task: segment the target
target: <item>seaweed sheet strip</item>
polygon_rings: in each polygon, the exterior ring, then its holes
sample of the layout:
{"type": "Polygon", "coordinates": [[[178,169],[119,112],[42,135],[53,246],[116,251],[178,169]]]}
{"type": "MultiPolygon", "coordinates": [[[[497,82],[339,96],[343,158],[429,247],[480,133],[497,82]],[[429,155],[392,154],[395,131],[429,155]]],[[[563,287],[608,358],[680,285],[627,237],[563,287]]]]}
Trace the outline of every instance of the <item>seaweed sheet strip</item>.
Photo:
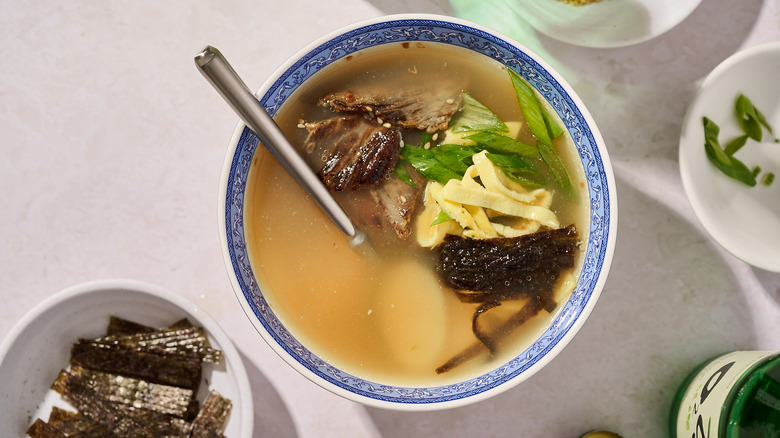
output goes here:
{"type": "Polygon", "coordinates": [[[73,405],[80,412],[94,421],[102,425],[118,436],[130,438],[188,437],[191,431],[191,424],[182,419],[165,414],[96,398],[92,392],[63,370],[52,385],[52,389],[59,393],[65,400],[73,405]]]}
{"type": "Polygon", "coordinates": [[[42,420],[39,418],[33,422],[33,424],[27,429],[26,434],[33,438],[67,438],[67,435],[66,435],[53,426],[42,420]]]}
{"type": "Polygon", "coordinates": [[[112,438],[116,436],[101,425],[93,421],[81,413],[70,411],[54,406],[49,415],[48,423],[58,429],[69,437],[84,438],[112,438]]]}
{"type": "Polygon", "coordinates": [[[491,302],[487,302],[480,305],[475,312],[472,319],[472,331],[479,341],[488,348],[491,356],[495,354],[497,350],[497,343],[490,334],[483,331],[480,326],[479,321],[479,317],[490,309],[501,305],[501,302],[497,301],[493,301],[491,302]]]}
{"type": "Polygon", "coordinates": [[[189,422],[193,421],[196,417],[200,409],[200,404],[197,398],[193,396],[183,418],[189,422]]]}
{"type": "MultiPolygon", "coordinates": [[[[506,321],[495,331],[494,337],[494,342],[498,342],[515,328],[523,324],[539,313],[543,308],[542,303],[538,300],[533,299],[520,310],[506,321]]],[[[435,370],[438,375],[449,371],[482,353],[489,348],[479,340],[435,370]]]]}
{"type": "Polygon", "coordinates": [[[227,422],[232,406],[231,401],[223,397],[217,391],[212,390],[207,397],[202,408],[193,422],[191,438],[202,438],[221,437],[227,422]]]}
{"type": "MultiPolygon", "coordinates": [[[[540,294],[540,292],[553,289],[561,271],[574,267],[574,257],[578,247],[578,235],[575,227],[571,225],[565,228],[541,231],[515,238],[479,239],[470,239],[449,235],[438,248],[436,270],[446,285],[455,290],[465,291],[492,292],[507,299],[516,294],[531,296],[540,294]]],[[[486,299],[490,300],[496,299],[496,294],[486,299]]]]}
{"type": "Polygon", "coordinates": [[[194,327],[194,326],[190,320],[186,318],[183,318],[166,327],[166,329],[171,330],[176,330],[189,328],[194,327]]]}
{"type": "Polygon", "coordinates": [[[119,317],[113,315],[109,317],[109,322],[106,331],[107,335],[122,335],[153,332],[157,330],[155,328],[147,326],[119,317]]]}
{"type": "Polygon", "coordinates": [[[89,340],[80,340],[71,346],[71,364],[99,371],[130,376],[156,383],[181,387],[197,391],[201,379],[202,369],[200,357],[192,355],[160,354],[138,351],[114,345],[97,344],[89,340]]]}
{"type": "MultiPolygon", "coordinates": [[[[148,333],[158,331],[160,329],[145,325],[113,315],[109,316],[109,323],[107,327],[106,334],[107,336],[116,335],[129,335],[141,333],[148,333]]],[[[183,318],[166,327],[167,330],[176,330],[190,328],[195,326],[186,318],[183,318]]]]}
{"type": "Polygon", "coordinates": [[[197,354],[204,357],[213,356],[209,361],[219,361],[221,354],[218,350],[214,350],[209,347],[206,335],[203,329],[195,327],[173,329],[164,329],[146,333],[140,333],[115,336],[108,336],[93,340],[98,343],[115,344],[136,348],[143,351],[186,354],[197,354]]]}
{"type": "Polygon", "coordinates": [[[219,363],[222,358],[222,351],[210,348],[205,332],[202,328],[191,327],[172,329],[164,329],[151,332],[108,336],[91,340],[97,344],[112,346],[116,345],[141,351],[156,353],[172,353],[184,355],[197,355],[207,362],[219,363]]]}
{"type": "Polygon", "coordinates": [[[94,392],[96,397],[133,406],[180,417],[184,417],[190,405],[191,400],[194,394],[192,390],[173,386],[151,383],[144,380],[86,369],[79,366],[73,366],[68,373],[79,381],[83,385],[94,392]]]}

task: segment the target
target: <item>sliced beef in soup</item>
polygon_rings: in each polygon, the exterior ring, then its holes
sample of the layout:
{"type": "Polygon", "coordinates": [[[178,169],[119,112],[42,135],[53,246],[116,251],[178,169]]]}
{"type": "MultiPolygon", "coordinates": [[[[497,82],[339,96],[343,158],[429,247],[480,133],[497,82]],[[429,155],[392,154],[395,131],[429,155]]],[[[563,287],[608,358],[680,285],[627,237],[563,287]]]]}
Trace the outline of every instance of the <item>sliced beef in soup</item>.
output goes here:
{"type": "Polygon", "coordinates": [[[336,112],[349,113],[363,113],[372,115],[401,128],[409,128],[422,130],[430,133],[446,129],[452,116],[460,107],[462,100],[462,94],[459,88],[445,86],[400,90],[395,88],[390,89],[350,90],[332,93],[320,99],[319,104],[336,112]]]}
{"type": "Polygon", "coordinates": [[[307,123],[305,126],[309,133],[303,148],[327,188],[333,191],[353,190],[361,187],[378,185],[391,174],[399,158],[399,152],[401,145],[401,136],[398,131],[383,126],[374,120],[353,116],[331,118],[319,122],[307,123]]]}
{"type": "Polygon", "coordinates": [[[382,227],[387,224],[402,238],[408,237],[411,233],[411,223],[412,215],[417,204],[424,186],[424,181],[417,181],[414,187],[393,174],[383,184],[378,187],[370,189],[371,206],[365,209],[363,215],[364,221],[367,217],[369,222],[382,227]]]}
{"type": "Polygon", "coordinates": [[[411,233],[411,218],[421,194],[425,180],[412,170],[408,173],[416,179],[414,187],[392,173],[400,157],[401,135],[397,130],[383,126],[376,121],[359,116],[335,117],[318,122],[304,124],[309,134],[303,146],[309,160],[328,189],[334,191],[356,191],[350,195],[352,203],[344,208],[362,224],[382,229],[390,229],[404,239],[411,233]]]}

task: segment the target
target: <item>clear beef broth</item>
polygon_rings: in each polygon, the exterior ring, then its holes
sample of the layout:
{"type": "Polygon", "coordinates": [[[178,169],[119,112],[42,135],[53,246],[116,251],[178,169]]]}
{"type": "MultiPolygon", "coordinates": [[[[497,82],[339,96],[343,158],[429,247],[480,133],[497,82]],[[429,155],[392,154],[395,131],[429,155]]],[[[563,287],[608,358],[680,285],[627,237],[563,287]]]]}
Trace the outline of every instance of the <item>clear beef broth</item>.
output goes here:
{"type": "MultiPolygon", "coordinates": [[[[435,369],[475,342],[471,321],[477,305],[460,302],[452,291],[442,286],[433,269],[433,250],[417,246],[414,236],[401,240],[391,231],[371,234],[378,256],[365,258],[350,248],[346,239],[265,149],[259,148],[248,177],[245,198],[245,230],[251,263],[265,297],[276,315],[304,346],[323,359],[356,376],[386,383],[405,385],[440,385],[483,373],[496,361],[508,360],[548,326],[553,315],[543,312],[513,332],[493,359],[485,355],[443,374],[436,374],[435,369]]],[[[299,127],[300,121],[316,121],[334,116],[332,112],[316,105],[316,101],[327,93],[376,84],[391,88],[422,85],[434,87],[443,81],[456,81],[461,88],[488,106],[504,121],[523,121],[511,83],[504,67],[482,56],[459,48],[432,43],[421,46],[412,43],[407,49],[397,44],[358,53],[333,64],[308,81],[307,86],[290,97],[275,118],[293,144],[302,145],[307,131],[299,127]]],[[[583,205],[559,200],[552,206],[563,224],[576,223],[581,236],[587,236],[583,205]]],[[[577,188],[584,187],[581,167],[572,165],[574,157],[569,139],[559,139],[558,149],[569,149],[562,157],[577,188]]],[[[510,314],[524,303],[520,300],[502,306],[485,319],[486,324],[510,314]]],[[[410,145],[419,142],[419,133],[403,131],[404,141],[410,145]]],[[[341,193],[339,202],[349,202],[350,193],[341,193]]],[[[520,139],[531,140],[529,132],[521,132],[520,139]]]]}

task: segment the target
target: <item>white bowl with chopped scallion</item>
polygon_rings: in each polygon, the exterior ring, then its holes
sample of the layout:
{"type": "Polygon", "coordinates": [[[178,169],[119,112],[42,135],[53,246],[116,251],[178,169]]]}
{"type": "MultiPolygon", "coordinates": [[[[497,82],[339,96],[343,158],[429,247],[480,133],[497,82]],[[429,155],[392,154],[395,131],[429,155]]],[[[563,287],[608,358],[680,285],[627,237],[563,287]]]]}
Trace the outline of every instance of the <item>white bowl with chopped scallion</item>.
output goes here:
{"type": "Polygon", "coordinates": [[[716,67],[706,78],[689,107],[683,126],[680,143],[680,166],[683,186],[698,219],[710,235],[726,250],[738,258],[756,267],[780,273],[780,181],[774,181],[780,173],[780,85],[776,75],[780,68],[780,43],[775,42],[748,48],[733,55],[716,67]]]}

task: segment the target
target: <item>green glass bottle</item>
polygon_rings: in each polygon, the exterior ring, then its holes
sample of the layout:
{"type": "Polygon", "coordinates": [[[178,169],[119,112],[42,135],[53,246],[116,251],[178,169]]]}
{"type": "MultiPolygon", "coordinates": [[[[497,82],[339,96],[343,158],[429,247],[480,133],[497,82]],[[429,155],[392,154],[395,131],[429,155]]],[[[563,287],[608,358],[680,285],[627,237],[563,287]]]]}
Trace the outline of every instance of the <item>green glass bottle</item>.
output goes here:
{"type": "Polygon", "coordinates": [[[780,351],[737,351],[713,358],[696,368],[685,380],[678,391],[673,402],[670,417],[670,437],[676,438],[780,438],[780,351]]]}

